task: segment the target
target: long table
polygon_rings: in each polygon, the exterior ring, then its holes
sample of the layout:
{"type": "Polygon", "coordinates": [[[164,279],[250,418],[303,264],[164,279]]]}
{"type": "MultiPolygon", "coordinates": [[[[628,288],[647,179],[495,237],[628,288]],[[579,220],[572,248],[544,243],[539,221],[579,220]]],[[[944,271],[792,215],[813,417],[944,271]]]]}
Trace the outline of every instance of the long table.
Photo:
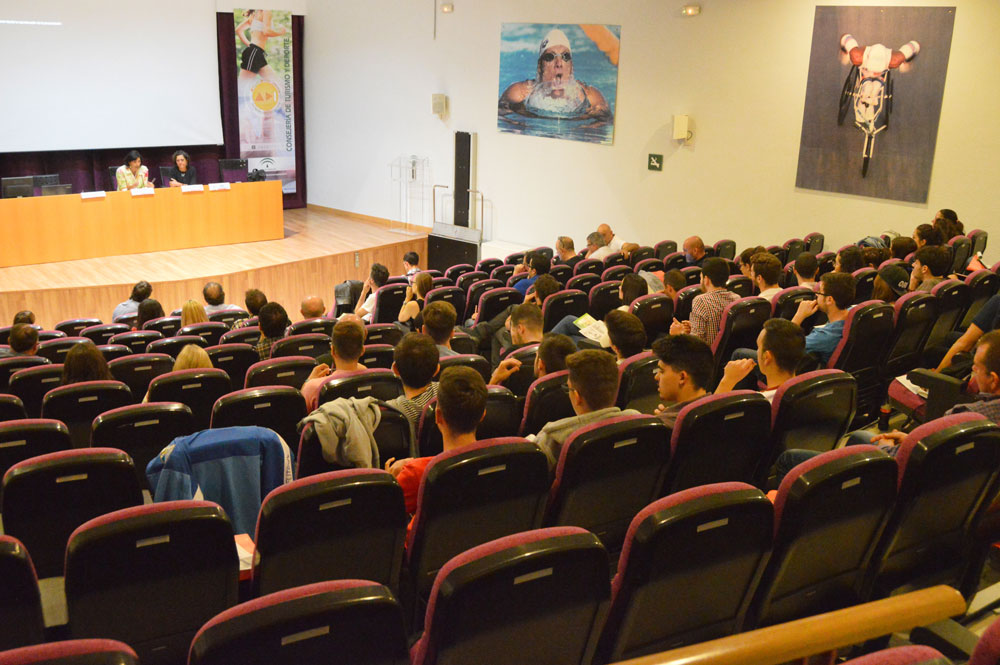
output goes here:
{"type": "Polygon", "coordinates": [[[148,252],[279,239],[283,237],[282,189],[280,180],[250,183],[232,183],[228,190],[184,192],[179,188],[156,189],[152,195],[134,196],[129,192],[108,192],[104,198],[84,199],[78,194],[0,200],[0,267],[24,265],[148,252]]]}

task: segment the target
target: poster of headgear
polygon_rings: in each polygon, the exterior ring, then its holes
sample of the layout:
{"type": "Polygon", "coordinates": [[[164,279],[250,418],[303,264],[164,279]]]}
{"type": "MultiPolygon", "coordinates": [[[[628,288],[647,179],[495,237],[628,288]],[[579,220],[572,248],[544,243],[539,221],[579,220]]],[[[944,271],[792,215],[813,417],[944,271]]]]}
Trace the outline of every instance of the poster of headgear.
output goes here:
{"type": "Polygon", "coordinates": [[[620,25],[504,23],[501,28],[498,117],[498,129],[503,132],[573,140],[609,145],[613,144],[620,40],[620,25]]]}
{"type": "Polygon", "coordinates": [[[955,17],[955,7],[816,6],[796,181],[796,187],[911,202],[925,203],[927,199],[955,17]]]}
{"type": "Polygon", "coordinates": [[[267,173],[267,179],[281,179],[284,193],[296,193],[294,102],[291,11],[237,8],[234,12],[236,53],[238,66],[238,80],[240,143],[240,157],[247,159],[249,172],[259,168],[267,173]]]}

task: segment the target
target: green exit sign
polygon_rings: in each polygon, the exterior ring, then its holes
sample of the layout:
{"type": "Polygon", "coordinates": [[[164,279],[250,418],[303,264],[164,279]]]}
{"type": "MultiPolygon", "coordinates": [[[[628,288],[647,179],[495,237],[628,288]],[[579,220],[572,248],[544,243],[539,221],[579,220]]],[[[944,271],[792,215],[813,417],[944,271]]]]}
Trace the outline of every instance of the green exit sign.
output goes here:
{"type": "Polygon", "coordinates": [[[651,171],[662,171],[663,165],[663,155],[657,154],[649,154],[648,157],[647,168],[651,171]]]}

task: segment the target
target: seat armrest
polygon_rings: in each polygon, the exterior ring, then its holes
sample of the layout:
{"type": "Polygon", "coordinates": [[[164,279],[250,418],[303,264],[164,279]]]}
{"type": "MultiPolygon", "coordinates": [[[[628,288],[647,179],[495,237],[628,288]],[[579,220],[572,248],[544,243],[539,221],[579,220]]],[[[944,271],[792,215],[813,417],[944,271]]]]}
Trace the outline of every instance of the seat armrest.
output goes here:
{"type": "Polygon", "coordinates": [[[940,373],[925,369],[917,369],[907,373],[907,378],[915,384],[928,390],[928,394],[925,409],[925,421],[929,421],[943,416],[946,411],[954,406],[960,401],[964,382],[958,379],[940,373]]]}
{"type": "Polygon", "coordinates": [[[936,649],[948,658],[955,661],[966,661],[970,658],[977,643],[977,636],[971,631],[952,619],[947,619],[929,625],[915,628],[910,633],[909,640],[915,644],[929,646],[936,649]]]}
{"type": "Polygon", "coordinates": [[[908,379],[916,385],[931,391],[939,389],[946,389],[955,386],[960,393],[961,387],[963,382],[959,379],[928,369],[916,369],[911,371],[906,375],[908,379]]]}

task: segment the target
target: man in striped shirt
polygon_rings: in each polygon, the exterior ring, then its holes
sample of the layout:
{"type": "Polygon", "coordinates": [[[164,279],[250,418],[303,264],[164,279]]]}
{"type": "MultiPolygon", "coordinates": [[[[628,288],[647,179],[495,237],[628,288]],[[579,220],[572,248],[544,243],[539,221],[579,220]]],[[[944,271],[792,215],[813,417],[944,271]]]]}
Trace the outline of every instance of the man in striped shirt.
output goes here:
{"type": "Polygon", "coordinates": [[[702,266],[701,286],[703,293],[694,298],[689,321],[680,322],[675,319],[670,328],[670,335],[691,334],[711,345],[719,331],[723,311],[727,305],[739,299],[738,295],[726,289],[729,273],[728,264],[724,259],[713,257],[705,260],[702,266]]]}
{"type": "Polygon", "coordinates": [[[403,385],[404,394],[386,402],[406,416],[414,433],[422,411],[425,405],[437,396],[438,383],[433,380],[439,369],[439,351],[433,340],[429,336],[419,333],[408,333],[395,348],[392,370],[400,379],[403,385]]]}

